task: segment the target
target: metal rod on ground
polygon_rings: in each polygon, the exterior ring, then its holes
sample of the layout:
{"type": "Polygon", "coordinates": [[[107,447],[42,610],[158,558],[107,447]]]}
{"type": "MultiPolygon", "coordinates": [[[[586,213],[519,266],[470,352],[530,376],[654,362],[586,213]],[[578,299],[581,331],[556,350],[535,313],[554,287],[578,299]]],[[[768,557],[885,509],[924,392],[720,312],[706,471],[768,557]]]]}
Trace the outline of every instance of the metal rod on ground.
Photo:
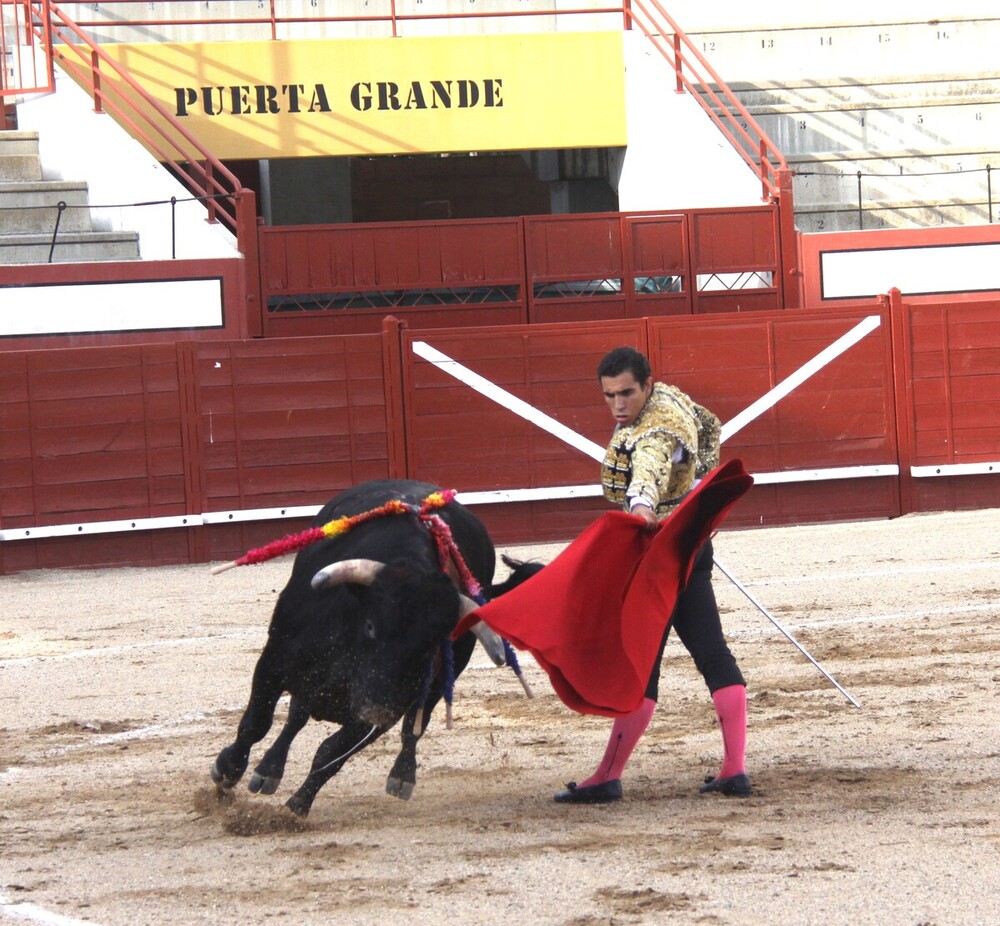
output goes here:
{"type": "Polygon", "coordinates": [[[846,699],[856,707],[861,708],[860,703],[827,672],[823,667],[795,638],[789,631],[785,629],[763,605],[732,575],[722,565],[717,559],[712,559],[715,565],[747,598],[835,687],[843,694],[846,699]]]}

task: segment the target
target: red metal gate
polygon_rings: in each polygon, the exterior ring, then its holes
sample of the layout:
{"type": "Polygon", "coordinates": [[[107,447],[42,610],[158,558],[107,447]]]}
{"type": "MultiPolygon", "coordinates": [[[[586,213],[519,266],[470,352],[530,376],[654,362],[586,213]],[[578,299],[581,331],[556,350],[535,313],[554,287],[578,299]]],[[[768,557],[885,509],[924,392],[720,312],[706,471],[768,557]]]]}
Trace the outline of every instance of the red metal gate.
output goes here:
{"type": "Polygon", "coordinates": [[[52,91],[54,87],[51,42],[38,42],[36,31],[47,32],[49,21],[49,0],[0,0],[0,95],[4,100],[27,93],[52,91]]]}

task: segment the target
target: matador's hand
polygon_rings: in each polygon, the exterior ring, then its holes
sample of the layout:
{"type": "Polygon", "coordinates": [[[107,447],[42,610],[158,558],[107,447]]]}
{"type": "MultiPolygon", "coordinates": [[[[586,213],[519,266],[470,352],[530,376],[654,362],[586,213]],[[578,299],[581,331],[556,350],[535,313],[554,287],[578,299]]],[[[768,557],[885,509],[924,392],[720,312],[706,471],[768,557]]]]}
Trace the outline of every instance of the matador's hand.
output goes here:
{"type": "Polygon", "coordinates": [[[648,531],[656,530],[659,525],[659,522],[654,512],[649,506],[638,504],[631,509],[631,513],[643,519],[644,523],[644,529],[648,531]]]}

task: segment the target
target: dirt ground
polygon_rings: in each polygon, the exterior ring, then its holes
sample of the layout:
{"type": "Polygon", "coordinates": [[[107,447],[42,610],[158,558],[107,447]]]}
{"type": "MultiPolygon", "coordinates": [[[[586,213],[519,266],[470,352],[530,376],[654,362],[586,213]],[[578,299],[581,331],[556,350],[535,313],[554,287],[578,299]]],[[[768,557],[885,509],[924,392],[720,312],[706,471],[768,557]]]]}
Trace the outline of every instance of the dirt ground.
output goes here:
{"type": "MultiPolygon", "coordinates": [[[[556,806],[550,798],[566,781],[587,776],[604,750],[609,721],[568,712],[533,661],[524,661],[537,698],[527,701],[510,671],[493,668],[479,649],[457,687],[453,730],[445,729],[441,712],[421,745],[417,788],[409,803],[384,794],[384,781],[398,746],[393,733],[356,757],[320,793],[307,822],[293,818],[281,806],[304,776],[316,744],[333,729],[314,722],[299,736],[278,794],[264,798],[238,786],[233,800],[220,803],[208,773],[215,755],[233,736],[277,591],[288,576],[288,558],[211,577],[208,566],[86,571],[40,571],[0,579],[0,921],[127,926],[170,923],[535,924],[823,924],[827,926],[972,926],[1000,922],[1000,510],[909,516],[895,521],[725,532],[716,537],[716,557],[862,705],[852,706],[722,574],[715,581],[725,625],[750,686],[748,766],[756,794],[745,800],[698,794],[697,785],[718,767],[722,744],[708,695],[679,642],[667,646],[659,710],[625,773],[623,801],[603,807],[556,806]]],[[[511,549],[513,554],[551,559],[557,546],[511,549]]]]}

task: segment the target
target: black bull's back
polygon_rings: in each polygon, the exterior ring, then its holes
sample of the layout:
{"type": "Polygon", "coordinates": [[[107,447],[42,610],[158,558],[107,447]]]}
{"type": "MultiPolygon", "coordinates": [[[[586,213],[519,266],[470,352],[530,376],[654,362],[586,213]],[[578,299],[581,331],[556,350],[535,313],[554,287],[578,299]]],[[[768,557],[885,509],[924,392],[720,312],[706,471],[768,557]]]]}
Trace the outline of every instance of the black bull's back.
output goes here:
{"type": "MultiPolygon", "coordinates": [[[[315,561],[328,557],[323,565],[343,559],[370,558],[385,562],[403,556],[417,556],[430,568],[439,567],[435,542],[427,525],[419,525],[415,515],[388,514],[360,524],[344,534],[306,548],[299,555],[306,570],[315,561]]],[[[321,526],[340,518],[357,516],[377,509],[388,501],[397,500],[418,510],[432,493],[439,492],[441,488],[429,483],[411,480],[372,480],[347,489],[325,505],[313,520],[313,526],[321,526]]],[[[449,528],[456,544],[473,575],[484,589],[489,587],[495,568],[495,550],[487,531],[479,519],[461,505],[453,502],[439,508],[430,508],[426,514],[439,516],[449,528]]]]}

